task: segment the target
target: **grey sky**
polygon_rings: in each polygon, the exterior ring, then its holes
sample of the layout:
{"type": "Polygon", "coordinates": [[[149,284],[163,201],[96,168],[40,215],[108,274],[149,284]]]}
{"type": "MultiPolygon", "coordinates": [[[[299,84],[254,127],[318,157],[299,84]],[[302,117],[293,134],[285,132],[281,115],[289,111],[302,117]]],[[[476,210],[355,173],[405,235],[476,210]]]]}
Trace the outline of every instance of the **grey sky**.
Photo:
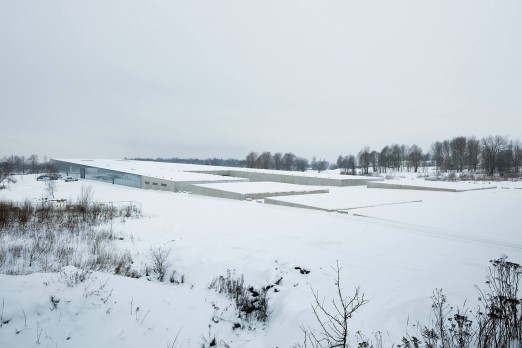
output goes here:
{"type": "Polygon", "coordinates": [[[377,150],[390,143],[416,143],[427,150],[433,141],[460,135],[483,136],[497,134],[520,138],[522,125],[522,2],[518,0],[489,1],[479,0],[454,1],[380,0],[369,1],[245,0],[136,1],[132,0],[42,1],[0,1],[0,116],[1,138],[0,155],[37,153],[41,156],[110,158],[144,156],[244,157],[249,151],[290,151],[309,158],[314,155],[334,161],[339,154],[355,154],[366,144],[377,150]]]}

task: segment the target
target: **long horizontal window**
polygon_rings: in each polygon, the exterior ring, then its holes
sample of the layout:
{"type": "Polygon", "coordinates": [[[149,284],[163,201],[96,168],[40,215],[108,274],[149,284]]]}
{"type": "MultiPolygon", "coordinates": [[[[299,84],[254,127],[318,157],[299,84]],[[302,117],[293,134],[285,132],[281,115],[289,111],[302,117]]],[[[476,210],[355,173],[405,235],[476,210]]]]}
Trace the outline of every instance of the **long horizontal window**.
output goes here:
{"type": "Polygon", "coordinates": [[[104,169],[97,168],[85,168],[85,179],[95,180],[115,184],[133,187],[140,188],[142,187],[141,182],[141,176],[135,174],[125,173],[104,169]]]}

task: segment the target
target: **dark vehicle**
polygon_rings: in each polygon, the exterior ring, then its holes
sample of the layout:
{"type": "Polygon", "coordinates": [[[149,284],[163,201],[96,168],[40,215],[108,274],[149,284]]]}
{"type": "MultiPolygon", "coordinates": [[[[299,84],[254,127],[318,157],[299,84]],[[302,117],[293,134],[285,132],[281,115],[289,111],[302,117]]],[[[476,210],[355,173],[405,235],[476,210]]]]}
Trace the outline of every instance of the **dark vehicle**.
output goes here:
{"type": "Polygon", "coordinates": [[[37,181],[38,181],[57,180],[61,178],[61,175],[52,173],[54,174],[44,174],[37,177],[37,181]]]}

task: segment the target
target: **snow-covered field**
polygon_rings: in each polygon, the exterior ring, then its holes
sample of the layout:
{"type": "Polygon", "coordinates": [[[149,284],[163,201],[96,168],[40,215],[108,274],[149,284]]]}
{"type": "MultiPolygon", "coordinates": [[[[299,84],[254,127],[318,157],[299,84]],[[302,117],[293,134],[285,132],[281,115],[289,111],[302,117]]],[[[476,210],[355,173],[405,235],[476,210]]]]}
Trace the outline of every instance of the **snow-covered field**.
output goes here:
{"type": "MultiPolygon", "coordinates": [[[[489,260],[506,253],[513,262],[522,262],[522,239],[520,235],[520,212],[522,193],[517,183],[501,183],[497,189],[456,193],[370,189],[360,187],[330,188],[331,201],[321,202],[323,195],[301,196],[291,198],[316,200],[316,204],[342,209],[373,205],[377,207],[350,210],[349,214],[302,209],[168,192],[142,190],[80,179],[77,183],[58,181],[55,197],[75,200],[83,186],[91,186],[97,201],[135,201],[141,203],[144,217],[117,222],[114,227],[123,238],[114,242],[118,249],[129,251],[138,270],[150,261],[150,249],[169,250],[170,275],[174,269],[179,277],[184,276],[184,283],[176,284],[143,278],[135,279],[98,272],[89,272],[81,282],[76,275],[83,272],[68,266],[60,273],[39,273],[21,276],[0,275],[0,312],[3,323],[0,329],[0,347],[199,347],[213,336],[232,347],[289,347],[302,340],[301,326],[317,327],[311,310],[312,288],[328,301],[336,295],[333,268],[338,260],[341,270],[341,286],[349,296],[358,285],[369,301],[352,319],[351,333],[360,330],[366,333],[381,331],[387,340],[396,344],[405,333],[408,320],[426,322],[429,318],[431,294],[435,288],[443,288],[452,304],[461,305],[466,298],[472,307],[476,300],[475,284],[482,285],[489,260]],[[226,274],[228,270],[235,270],[235,275],[244,275],[246,283],[258,287],[280,283],[269,290],[269,322],[234,330],[233,325],[238,320],[230,300],[208,287],[215,277],[226,274]],[[411,200],[422,202],[398,205],[377,205],[411,200]],[[303,268],[311,272],[305,275],[294,267],[303,268]]],[[[0,192],[0,199],[18,201],[39,199],[45,196],[45,183],[39,182],[32,176],[17,177],[19,182],[0,192]]]]}

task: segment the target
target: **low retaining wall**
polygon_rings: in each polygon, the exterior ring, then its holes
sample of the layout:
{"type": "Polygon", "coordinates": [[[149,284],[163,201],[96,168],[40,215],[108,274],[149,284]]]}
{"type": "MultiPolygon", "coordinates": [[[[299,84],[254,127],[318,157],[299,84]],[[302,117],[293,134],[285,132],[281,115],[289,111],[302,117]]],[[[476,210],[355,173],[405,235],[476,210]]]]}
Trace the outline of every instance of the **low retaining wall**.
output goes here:
{"type": "Polygon", "coordinates": [[[370,188],[393,189],[412,190],[434,191],[445,192],[461,192],[481,190],[492,189],[496,189],[496,186],[490,187],[486,187],[467,189],[460,189],[435,187],[423,186],[409,185],[399,184],[395,184],[380,182],[368,182],[367,187],[370,188]]]}
{"type": "Polygon", "coordinates": [[[253,193],[241,193],[223,190],[194,184],[188,189],[194,194],[215,197],[220,198],[224,198],[240,200],[252,199],[253,200],[260,199],[264,199],[268,197],[297,195],[310,194],[327,193],[330,191],[327,189],[322,189],[302,191],[269,192],[253,193]]]}
{"type": "MultiPolygon", "coordinates": [[[[191,191],[194,184],[199,184],[225,183],[230,183],[235,181],[227,180],[206,180],[200,181],[175,181],[144,176],[142,176],[142,188],[147,189],[176,192],[183,191],[191,191]]],[[[239,179],[235,182],[246,182],[249,180],[243,179],[239,179]]]]}
{"type": "Polygon", "coordinates": [[[291,207],[296,208],[300,208],[316,210],[330,212],[337,211],[335,210],[334,210],[323,208],[312,206],[302,204],[283,201],[275,199],[267,198],[265,198],[264,203],[267,204],[271,204],[275,205],[291,207]]]}
{"type": "Polygon", "coordinates": [[[379,178],[374,178],[370,177],[366,178],[360,178],[354,179],[349,176],[345,178],[329,178],[308,176],[298,174],[301,172],[295,172],[295,174],[281,173],[271,173],[236,170],[220,170],[214,171],[193,171],[191,172],[235,177],[247,179],[252,182],[262,182],[266,181],[309,186],[337,186],[341,187],[346,186],[363,186],[372,181],[379,181],[383,179],[379,178]]]}

